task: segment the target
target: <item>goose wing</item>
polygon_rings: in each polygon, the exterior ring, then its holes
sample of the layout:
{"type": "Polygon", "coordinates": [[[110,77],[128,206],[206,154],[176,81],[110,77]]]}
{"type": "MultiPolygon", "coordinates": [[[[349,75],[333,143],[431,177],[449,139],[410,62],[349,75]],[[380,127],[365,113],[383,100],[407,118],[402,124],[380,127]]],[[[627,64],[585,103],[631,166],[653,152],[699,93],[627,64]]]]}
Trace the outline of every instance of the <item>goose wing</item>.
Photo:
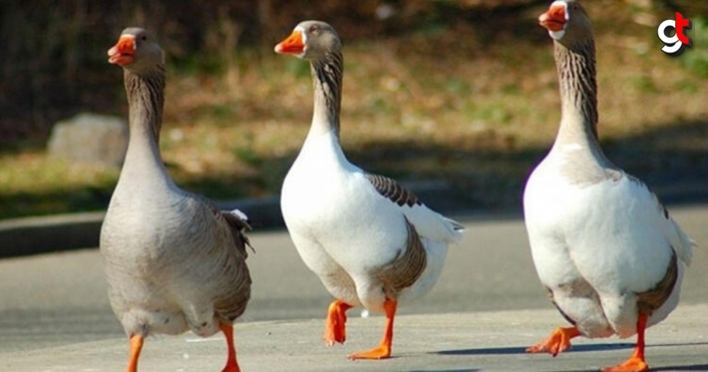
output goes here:
{"type": "Polygon", "coordinates": [[[447,218],[430,209],[421,202],[415,194],[394,180],[384,176],[367,173],[364,176],[375,190],[388,202],[396,205],[415,228],[419,235],[427,238],[449,242],[458,240],[461,236],[464,227],[456,221],[447,218]]]}

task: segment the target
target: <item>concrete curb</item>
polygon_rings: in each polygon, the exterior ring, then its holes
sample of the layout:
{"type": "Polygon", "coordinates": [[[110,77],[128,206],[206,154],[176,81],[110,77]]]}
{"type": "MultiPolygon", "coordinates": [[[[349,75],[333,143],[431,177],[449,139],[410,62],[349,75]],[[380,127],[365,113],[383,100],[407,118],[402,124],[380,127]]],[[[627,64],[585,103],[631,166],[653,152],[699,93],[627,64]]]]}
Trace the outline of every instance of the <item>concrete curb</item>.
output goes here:
{"type": "Polygon", "coordinates": [[[97,247],[102,222],[105,212],[93,212],[88,213],[69,214],[41,217],[33,217],[0,221],[0,258],[30,255],[83,247],[97,247]]]}

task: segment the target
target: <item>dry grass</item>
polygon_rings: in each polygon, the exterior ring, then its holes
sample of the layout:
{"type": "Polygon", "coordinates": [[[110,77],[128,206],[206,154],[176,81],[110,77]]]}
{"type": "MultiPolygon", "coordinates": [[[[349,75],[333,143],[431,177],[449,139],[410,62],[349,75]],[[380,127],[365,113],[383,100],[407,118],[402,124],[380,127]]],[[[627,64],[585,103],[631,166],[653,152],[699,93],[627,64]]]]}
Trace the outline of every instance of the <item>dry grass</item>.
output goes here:
{"type": "Polygon", "coordinates": [[[118,175],[118,171],[109,171],[98,167],[79,164],[72,164],[62,160],[54,159],[48,159],[43,152],[29,151],[24,151],[18,154],[0,156],[0,218],[56,213],[86,210],[99,210],[106,207],[118,175]]]}
{"type": "MultiPolygon", "coordinates": [[[[559,101],[551,42],[544,31],[533,23],[542,8],[528,12],[515,30],[500,31],[511,21],[490,20],[481,25],[461,22],[453,25],[438,25],[394,38],[345,42],[345,72],[341,138],[350,158],[366,168],[406,180],[437,179],[469,191],[475,203],[488,207],[508,207],[517,202],[524,177],[550,144],[554,136],[559,118],[559,101]]],[[[170,73],[161,147],[165,160],[179,184],[217,198],[252,196],[277,193],[287,168],[297,152],[309,127],[311,111],[311,83],[308,64],[295,58],[243,51],[223,76],[170,73]]],[[[629,13],[625,19],[598,19],[596,23],[601,138],[637,168],[650,172],[665,165],[660,161],[645,169],[641,164],[647,157],[682,153],[691,165],[704,164],[708,146],[708,81],[660,52],[654,29],[631,22],[629,13]],[[689,122],[693,123],[687,130],[671,130],[689,122]]],[[[19,194],[69,195],[87,189],[100,189],[98,202],[86,203],[88,209],[106,202],[116,174],[47,160],[41,152],[2,155],[0,170],[0,217],[78,209],[58,203],[20,210],[11,206],[19,194]],[[56,176],[55,172],[72,174],[71,179],[56,176]],[[30,167],[29,177],[23,180],[22,172],[30,167]]],[[[611,2],[589,4],[590,15],[624,13],[624,5],[611,2]]]]}

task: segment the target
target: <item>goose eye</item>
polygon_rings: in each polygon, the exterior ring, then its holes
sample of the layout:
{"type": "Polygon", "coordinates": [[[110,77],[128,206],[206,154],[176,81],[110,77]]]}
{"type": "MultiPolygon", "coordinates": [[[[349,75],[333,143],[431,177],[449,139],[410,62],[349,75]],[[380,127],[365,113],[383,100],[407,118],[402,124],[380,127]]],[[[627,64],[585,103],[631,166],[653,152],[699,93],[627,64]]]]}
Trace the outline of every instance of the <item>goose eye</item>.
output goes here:
{"type": "Polygon", "coordinates": [[[312,25],[310,28],[310,32],[315,33],[319,31],[319,26],[317,25],[312,25]]]}
{"type": "Polygon", "coordinates": [[[143,41],[146,41],[147,40],[147,36],[146,35],[142,35],[140,39],[143,41]]]}

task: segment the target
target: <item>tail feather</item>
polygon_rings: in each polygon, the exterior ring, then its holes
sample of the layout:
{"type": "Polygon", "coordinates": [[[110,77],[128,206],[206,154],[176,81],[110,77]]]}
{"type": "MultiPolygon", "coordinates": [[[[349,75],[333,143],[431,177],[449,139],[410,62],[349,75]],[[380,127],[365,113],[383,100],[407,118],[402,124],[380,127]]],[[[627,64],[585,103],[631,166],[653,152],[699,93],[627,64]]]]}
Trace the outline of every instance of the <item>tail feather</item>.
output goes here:
{"type": "Polygon", "coordinates": [[[669,239],[670,243],[680,260],[686,264],[686,266],[690,266],[693,254],[693,248],[697,246],[696,242],[688,236],[674,220],[669,217],[670,226],[669,239]]]}
{"type": "Polygon", "coordinates": [[[248,222],[248,218],[242,211],[235,209],[231,211],[221,211],[222,215],[231,229],[232,234],[237,247],[247,257],[246,247],[249,247],[253,253],[256,253],[245,233],[246,231],[250,231],[252,228],[248,222]]]}
{"type": "Polygon", "coordinates": [[[454,231],[459,232],[464,232],[466,229],[463,225],[456,221],[448,218],[445,218],[446,221],[451,224],[454,231]]]}

